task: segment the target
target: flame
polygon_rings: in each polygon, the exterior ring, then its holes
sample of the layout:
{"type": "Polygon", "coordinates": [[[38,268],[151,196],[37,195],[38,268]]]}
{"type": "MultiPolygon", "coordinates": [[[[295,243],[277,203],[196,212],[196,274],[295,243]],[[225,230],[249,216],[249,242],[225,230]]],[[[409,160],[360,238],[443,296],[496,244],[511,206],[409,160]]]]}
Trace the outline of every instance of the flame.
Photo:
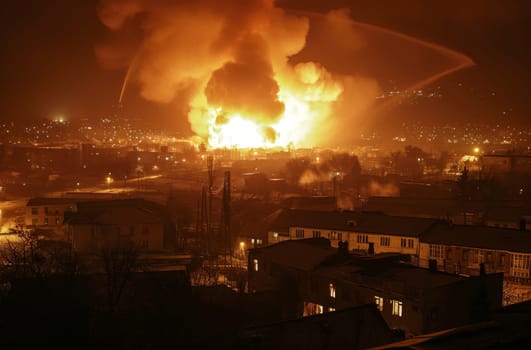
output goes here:
{"type": "Polygon", "coordinates": [[[311,131],[315,129],[322,115],[326,115],[330,109],[330,105],[340,97],[343,90],[342,84],[334,79],[331,74],[318,64],[313,62],[307,62],[296,65],[286,77],[274,76],[279,86],[277,98],[284,106],[284,111],[276,121],[261,121],[253,116],[242,113],[225,114],[222,106],[207,106],[208,116],[208,142],[211,148],[278,148],[297,147],[308,144],[307,139],[311,131]]]}

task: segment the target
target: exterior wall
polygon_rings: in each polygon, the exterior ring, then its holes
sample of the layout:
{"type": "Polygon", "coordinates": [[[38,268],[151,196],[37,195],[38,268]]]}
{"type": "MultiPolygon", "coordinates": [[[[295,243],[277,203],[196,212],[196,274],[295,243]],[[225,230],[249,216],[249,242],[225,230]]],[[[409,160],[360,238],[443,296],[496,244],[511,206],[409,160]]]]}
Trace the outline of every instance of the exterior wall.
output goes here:
{"type": "Polygon", "coordinates": [[[375,253],[384,253],[389,252],[407,254],[414,256],[418,256],[419,252],[419,238],[412,236],[401,236],[382,234],[356,232],[349,235],[349,249],[355,249],[368,251],[369,246],[369,242],[374,244],[375,253]],[[386,245],[388,241],[389,245],[386,245]]]}
{"type": "Polygon", "coordinates": [[[65,232],[65,226],[63,225],[64,215],[65,212],[76,212],[78,207],[73,203],[66,204],[54,204],[35,206],[26,206],[25,221],[26,227],[40,228],[50,230],[59,235],[63,236],[65,232]]]}
{"type": "Polygon", "coordinates": [[[291,239],[290,236],[290,232],[276,231],[268,231],[267,236],[267,243],[265,242],[263,243],[269,244],[273,244],[291,239]]]}
{"type": "Polygon", "coordinates": [[[485,320],[490,312],[501,308],[502,304],[502,292],[503,278],[502,274],[497,273],[478,277],[472,277],[459,282],[431,289],[424,293],[423,313],[424,317],[423,326],[420,333],[430,333],[445,328],[461,326],[480,321],[485,320]]]}
{"type": "Polygon", "coordinates": [[[504,303],[507,304],[531,299],[531,254],[514,253],[509,251],[488,249],[481,249],[457,246],[437,245],[421,242],[420,247],[420,253],[419,266],[428,268],[430,259],[436,260],[438,270],[450,273],[469,275],[476,276],[480,274],[480,264],[483,263],[486,273],[492,273],[503,272],[505,282],[504,293],[504,303]]]}
{"type": "Polygon", "coordinates": [[[106,247],[117,245],[123,242],[131,242],[137,246],[141,251],[159,251],[163,250],[163,246],[164,228],[162,224],[144,224],[118,225],[70,225],[68,229],[68,235],[74,250],[80,253],[96,253],[103,248],[106,247]]]}
{"type": "Polygon", "coordinates": [[[368,251],[369,247],[369,243],[374,243],[374,247],[375,253],[396,253],[407,254],[411,256],[413,262],[417,265],[420,254],[420,245],[419,238],[414,236],[399,236],[386,234],[353,232],[349,231],[310,228],[306,227],[289,227],[289,235],[279,232],[272,231],[268,232],[268,244],[272,244],[291,239],[295,240],[298,239],[315,238],[319,237],[329,239],[331,246],[337,248],[340,241],[347,241],[349,250],[355,249],[356,250],[368,251]]]}

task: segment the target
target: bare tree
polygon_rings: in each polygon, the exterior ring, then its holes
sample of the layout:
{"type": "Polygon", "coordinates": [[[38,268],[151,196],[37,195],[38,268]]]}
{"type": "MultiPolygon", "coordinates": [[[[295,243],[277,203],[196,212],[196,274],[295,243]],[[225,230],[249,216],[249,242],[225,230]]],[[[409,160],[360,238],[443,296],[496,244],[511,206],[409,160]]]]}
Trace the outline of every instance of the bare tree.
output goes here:
{"type": "Polygon", "coordinates": [[[119,305],[123,292],[131,277],[132,272],[139,268],[139,252],[136,246],[131,245],[124,247],[112,247],[103,249],[101,253],[106,281],[107,298],[109,311],[112,313],[116,311],[119,305]]]}
{"type": "Polygon", "coordinates": [[[4,271],[18,277],[45,277],[52,274],[61,274],[76,275],[80,274],[82,269],[79,257],[71,248],[67,243],[47,240],[40,240],[36,232],[18,227],[10,232],[18,238],[14,241],[8,241],[2,250],[0,257],[3,263],[4,271]]]}

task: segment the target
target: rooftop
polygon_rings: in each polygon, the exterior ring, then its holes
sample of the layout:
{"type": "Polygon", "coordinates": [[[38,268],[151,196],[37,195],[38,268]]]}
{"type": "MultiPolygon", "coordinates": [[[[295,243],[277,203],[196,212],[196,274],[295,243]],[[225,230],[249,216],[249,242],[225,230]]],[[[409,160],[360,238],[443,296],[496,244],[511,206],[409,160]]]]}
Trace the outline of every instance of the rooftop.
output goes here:
{"type": "Polygon", "coordinates": [[[396,216],[391,216],[379,213],[369,212],[358,213],[350,211],[317,211],[280,209],[264,219],[264,224],[270,230],[286,231],[291,227],[323,229],[369,233],[385,233],[390,235],[409,236],[418,236],[425,232],[437,222],[435,219],[396,216]]]}
{"type": "Polygon", "coordinates": [[[252,249],[251,251],[256,252],[260,255],[266,255],[275,263],[299,270],[308,271],[317,267],[329,257],[337,254],[337,249],[330,247],[330,240],[320,239],[289,240],[261,248],[252,249]]]}
{"type": "Polygon", "coordinates": [[[467,247],[483,249],[491,249],[502,250],[525,253],[531,253],[531,232],[527,231],[522,231],[514,229],[498,228],[482,226],[456,225],[449,225],[445,223],[439,223],[423,235],[423,242],[428,243],[467,247]]]}

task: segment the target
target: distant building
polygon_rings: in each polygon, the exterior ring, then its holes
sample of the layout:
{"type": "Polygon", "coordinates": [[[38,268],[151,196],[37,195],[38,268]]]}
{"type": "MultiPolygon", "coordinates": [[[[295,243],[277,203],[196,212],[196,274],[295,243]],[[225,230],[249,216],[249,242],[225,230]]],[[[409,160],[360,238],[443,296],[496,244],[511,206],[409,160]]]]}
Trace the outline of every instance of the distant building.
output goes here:
{"type": "Polygon", "coordinates": [[[82,199],[64,198],[32,198],[26,203],[25,216],[25,225],[29,228],[41,231],[46,231],[58,238],[64,238],[65,231],[65,227],[63,223],[65,212],[77,212],[77,203],[84,200],[82,199]]]}
{"type": "Polygon", "coordinates": [[[72,245],[73,250],[82,253],[97,253],[105,248],[123,245],[136,245],[141,251],[150,252],[159,252],[173,249],[175,241],[175,228],[170,219],[165,208],[155,203],[140,199],[129,199],[125,200],[117,200],[82,202],[77,204],[78,210],[65,218],[65,222],[67,226],[67,239],[72,245]]]}
{"type": "Polygon", "coordinates": [[[498,272],[503,272],[505,283],[504,300],[505,304],[531,299],[531,233],[523,230],[506,229],[480,226],[450,225],[443,223],[439,223],[422,236],[420,244],[420,258],[419,265],[425,267],[429,266],[429,260],[435,261],[438,269],[452,273],[470,275],[479,275],[483,267],[487,273],[498,272]]]}
{"type": "Polygon", "coordinates": [[[494,155],[485,155],[481,157],[482,172],[489,174],[518,173],[522,173],[527,174],[531,173],[531,156],[527,155],[521,155],[498,154],[494,155]]]}
{"type": "Polygon", "coordinates": [[[336,249],[329,246],[329,241],[324,239],[311,239],[298,241],[288,241],[262,248],[257,248],[250,251],[248,260],[249,288],[250,292],[262,292],[268,290],[278,290],[280,294],[293,316],[306,316],[325,313],[373,302],[390,327],[404,331],[409,336],[445,329],[483,320],[489,311],[501,308],[502,292],[502,274],[493,274],[476,277],[465,277],[417,267],[402,261],[404,257],[398,254],[356,255],[348,255],[346,245],[336,249]]]}
{"type": "Polygon", "coordinates": [[[309,238],[326,238],[330,240],[333,247],[338,247],[340,241],[348,242],[349,249],[365,251],[371,249],[376,253],[392,252],[410,255],[412,262],[417,263],[420,251],[419,244],[419,237],[437,222],[436,220],[421,218],[387,216],[379,213],[370,213],[366,212],[358,213],[347,211],[323,211],[319,212],[299,210],[280,210],[271,215],[265,220],[268,227],[268,243],[271,244],[286,240],[291,240],[309,238]]]}

